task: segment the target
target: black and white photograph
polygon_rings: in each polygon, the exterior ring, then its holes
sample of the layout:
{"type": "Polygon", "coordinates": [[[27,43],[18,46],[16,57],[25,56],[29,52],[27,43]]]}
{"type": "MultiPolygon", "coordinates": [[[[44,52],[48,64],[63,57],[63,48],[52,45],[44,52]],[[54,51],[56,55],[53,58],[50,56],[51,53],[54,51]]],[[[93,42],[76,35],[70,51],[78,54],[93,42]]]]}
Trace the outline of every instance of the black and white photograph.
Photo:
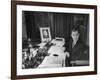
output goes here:
{"type": "Polygon", "coordinates": [[[50,3],[26,2],[28,3],[21,1],[23,2],[13,2],[12,5],[12,56],[11,58],[12,64],[11,63],[12,68],[12,77],[15,78],[19,79],[30,78],[36,78],[53,77],[66,76],[83,75],[96,74],[97,72],[97,44],[96,39],[97,41],[97,24],[96,26],[97,21],[97,17],[96,15],[97,11],[97,7],[92,5],[82,5],[66,4],[50,3]]]}
{"type": "Polygon", "coordinates": [[[46,42],[47,40],[47,42],[51,40],[50,27],[40,27],[41,40],[41,42],[46,42]]]}
{"type": "Polygon", "coordinates": [[[89,66],[89,14],[84,14],[66,13],[46,12],[27,11],[26,11],[22,11],[22,52],[22,67],[23,69],[38,68],[43,68],[60,67],[65,67],[82,66],[89,66]],[[49,36],[49,33],[50,31],[51,39],[48,40],[49,36]],[[42,40],[41,37],[45,38],[45,40],[42,40]],[[48,26],[50,30],[48,31],[48,26]],[[40,33],[40,28],[42,29],[41,31],[40,33]],[[42,32],[42,36],[41,34],[42,32]],[[42,28],[43,27],[45,28],[42,28]]]}

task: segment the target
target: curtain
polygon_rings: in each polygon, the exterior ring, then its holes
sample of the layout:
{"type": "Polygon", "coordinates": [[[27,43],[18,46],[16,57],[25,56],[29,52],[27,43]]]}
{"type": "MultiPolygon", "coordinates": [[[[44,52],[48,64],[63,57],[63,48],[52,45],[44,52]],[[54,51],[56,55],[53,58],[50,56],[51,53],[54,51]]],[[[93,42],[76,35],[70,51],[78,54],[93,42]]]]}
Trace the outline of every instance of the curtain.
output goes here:
{"type": "Polygon", "coordinates": [[[55,33],[55,37],[61,37],[65,38],[66,41],[68,41],[70,37],[70,31],[74,24],[74,22],[73,15],[65,13],[66,14],[62,13],[63,14],[59,13],[55,13],[57,14],[54,14],[54,23],[55,33]]]}

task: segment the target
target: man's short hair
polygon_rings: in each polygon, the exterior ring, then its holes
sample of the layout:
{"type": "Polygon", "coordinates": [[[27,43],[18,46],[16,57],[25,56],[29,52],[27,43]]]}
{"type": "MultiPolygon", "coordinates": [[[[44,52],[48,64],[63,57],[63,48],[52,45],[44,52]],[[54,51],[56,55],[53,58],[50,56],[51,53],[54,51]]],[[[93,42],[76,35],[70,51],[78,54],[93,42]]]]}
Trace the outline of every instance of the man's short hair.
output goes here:
{"type": "Polygon", "coordinates": [[[78,31],[79,34],[80,32],[79,27],[72,27],[71,33],[72,32],[78,31]]]}

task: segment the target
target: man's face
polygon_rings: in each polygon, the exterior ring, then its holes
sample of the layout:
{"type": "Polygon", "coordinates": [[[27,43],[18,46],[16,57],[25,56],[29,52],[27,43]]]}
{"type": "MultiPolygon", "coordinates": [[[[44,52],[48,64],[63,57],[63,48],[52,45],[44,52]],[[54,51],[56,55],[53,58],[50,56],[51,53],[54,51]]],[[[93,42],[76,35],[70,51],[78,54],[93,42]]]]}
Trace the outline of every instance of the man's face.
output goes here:
{"type": "Polygon", "coordinates": [[[79,32],[77,31],[72,31],[71,36],[74,41],[78,41],[79,37],[79,32]]]}

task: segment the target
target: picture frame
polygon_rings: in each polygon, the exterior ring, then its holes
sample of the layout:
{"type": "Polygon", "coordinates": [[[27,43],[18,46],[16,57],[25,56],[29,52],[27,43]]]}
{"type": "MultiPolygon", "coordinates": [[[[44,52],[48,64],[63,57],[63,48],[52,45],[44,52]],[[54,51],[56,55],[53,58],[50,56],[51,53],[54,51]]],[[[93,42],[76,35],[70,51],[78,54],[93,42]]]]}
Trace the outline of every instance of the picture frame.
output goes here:
{"type": "Polygon", "coordinates": [[[46,41],[47,42],[51,40],[50,28],[48,27],[42,27],[40,28],[41,38],[41,42],[45,42],[46,41]]]}
{"type": "MultiPolygon", "coordinates": [[[[97,6],[95,5],[87,5],[73,4],[57,3],[38,2],[24,1],[11,1],[11,78],[12,80],[19,79],[24,79],[39,78],[54,77],[71,76],[88,75],[96,75],[97,73],[97,6]],[[22,11],[37,11],[41,11],[41,8],[43,12],[48,12],[48,10],[55,13],[60,12],[61,9],[61,13],[75,13],[84,14],[88,13],[89,15],[89,24],[90,28],[89,29],[90,33],[89,37],[90,45],[90,65],[85,67],[72,67],[66,68],[66,67],[58,69],[59,68],[45,69],[33,69],[33,71],[29,70],[30,69],[23,71],[20,64],[22,63],[21,61],[22,56],[20,55],[22,52],[22,20],[22,11]],[[24,73],[26,74],[23,74],[24,73]]],[[[41,31],[41,35],[43,38],[43,35],[41,31]]],[[[50,32],[48,28],[47,30],[50,32]]],[[[44,29],[43,27],[42,30],[44,29]]],[[[50,34],[49,35],[50,37],[50,34]]]]}

